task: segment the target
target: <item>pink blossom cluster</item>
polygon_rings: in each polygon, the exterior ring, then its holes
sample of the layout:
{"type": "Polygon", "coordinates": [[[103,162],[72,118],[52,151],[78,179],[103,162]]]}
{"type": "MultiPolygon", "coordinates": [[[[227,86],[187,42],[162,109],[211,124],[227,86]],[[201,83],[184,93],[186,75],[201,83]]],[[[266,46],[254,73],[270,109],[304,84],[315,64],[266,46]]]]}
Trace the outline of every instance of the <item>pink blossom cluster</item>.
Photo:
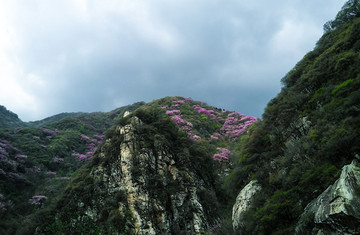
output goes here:
{"type": "Polygon", "coordinates": [[[215,117],[214,112],[214,110],[208,110],[204,108],[203,108],[199,105],[193,105],[193,108],[199,112],[197,113],[203,114],[210,117],[215,117]]]}
{"type": "Polygon", "coordinates": [[[42,195],[34,195],[30,200],[29,198],[29,203],[33,205],[39,205],[45,200],[47,200],[47,197],[42,195]]]}
{"type": "Polygon", "coordinates": [[[9,142],[5,140],[1,140],[0,138],[0,147],[2,147],[5,151],[5,148],[8,152],[12,152],[19,153],[20,151],[9,142]]]}
{"type": "Polygon", "coordinates": [[[176,101],[172,101],[175,103],[182,104],[186,103],[182,100],[178,100],[176,101]]]}
{"type": "Polygon", "coordinates": [[[179,115],[180,114],[180,110],[168,110],[167,109],[166,114],[171,115],[179,115]]]}
{"type": "Polygon", "coordinates": [[[97,134],[93,135],[94,138],[100,140],[101,142],[104,138],[104,135],[103,134],[101,135],[95,135],[97,134]]]}
{"type": "Polygon", "coordinates": [[[162,106],[159,108],[163,109],[167,109],[167,106],[162,106]]]}
{"type": "Polygon", "coordinates": [[[217,148],[217,152],[218,151],[221,153],[217,153],[213,155],[213,159],[217,161],[218,161],[222,162],[220,161],[228,160],[230,155],[231,155],[231,153],[228,149],[224,148],[217,148]]]}
{"type": "Polygon", "coordinates": [[[195,141],[197,141],[201,139],[201,137],[197,135],[191,135],[190,138],[191,139],[195,141]]]}
{"type": "Polygon", "coordinates": [[[73,155],[72,156],[77,158],[79,160],[88,160],[88,156],[84,154],[80,154],[75,152],[71,154],[73,155]]]}
{"type": "MultiPolygon", "coordinates": [[[[166,113],[168,115],[174,115],[170,117],[175,121],[177,126],[182,130],[187,133],[187,134],[190,138],[191,139],[196,141],[200,139],[201,139],[201,137],[193,134],[191,130],[192,130],[193,126],[192,123],[189,122],[181,118],[180,114],[180,110],[175,109],[173,110],[167,110],[166,113]]],[[[176,101],[172,101],[177,103],[176,105],[172,105],[172,107],[177,106],[178,108],[179,104],[183,104],[185,102],[182,100],[178,100],[176,101]]],[[[166,106],[162,106],[165,107],[166,110],[166,106]]]]}
{"type": "Polygon", "coordinates": [[[220,133],[214,133],[214,134],[210,136],[210,140],[217,140],[223,137],[220,133]]]}
{"type": "Polygon", "coordinates": [[[254,117],[250,116],[244,116],[238,113],[233,112],[229,114],[220,130],[224,133],[225,136],[231,137],[235,138],[244,133],[247,128],[253,123],[257,121],[258,120],[254,117]]]}
{"type": "Polygon", "coordinates": [[[84,154],[73,152],[71,155],[79,160],[88,160],[93,156],[97,149],[97,144],[101,144],[103,139],[104,139],[104,134],[100,135],[96,134],[92,136],[95,138],[91,139],[89,137],[83,134],[81,135],[81,139],[86,141],[87,142],[86,149],[86,153],[84,154]]]}
{"type": "Polygon", "coordinates": [[[176,121],[177,126],[184,131],[189,134],[191,130],[193,127],[192,123],[189,122],[181,118],[180,115],[175,115],[177,116],[172,116],[171,118],[176,121]]]}
{"type": "Polygon", "coordinates": [[[87,136],[83,134],[81,135],[81,139],[86,141],[90,141],[90,138],[87,136]]]}

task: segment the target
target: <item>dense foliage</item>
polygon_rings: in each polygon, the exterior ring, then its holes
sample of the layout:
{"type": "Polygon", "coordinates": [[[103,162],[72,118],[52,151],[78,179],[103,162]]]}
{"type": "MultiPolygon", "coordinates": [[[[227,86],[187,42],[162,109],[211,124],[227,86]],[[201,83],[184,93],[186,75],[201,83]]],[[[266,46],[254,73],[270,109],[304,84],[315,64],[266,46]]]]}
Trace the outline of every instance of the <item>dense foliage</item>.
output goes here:
{"type": "Polygon", "coordinates": [[[247,221],[243,232],[247,234],[266,234],[270,231],[275,234],[292,233],[296,222],[306,205],[334,182],[343,166],[350,163],[356,154],[360,154],[360,26],[359,1],[348,1],[332,23],[332,29],[326,32],[316,45],[315,49],[307,54],[282,80],[284,86],[279,95],[270,101],[263,115],[263,119],[243,141],[241,153],[238,164],[227,180],[229,192],[235,197],[237,192],[230,187],[235,185],[239,190],[246,185],[250,179],[256,179],[263,187],[262,193],[256,196],[253,206],[246,217],[247,221]]]}
{"type": "MultiPolygon", "coordinates": [[[[69,182],[72,174],[91,158],[96,151],[98,145],[102,143],[104,137],[104,133],[117,119],[123,115],[125,111],[133,111],[144,103],[136,103],[136,104],[123,107],[108,113],[72,114],[60,114],[40,121],[29,123],[22,123],[15,127],[0,129],[0,234],[13,234],[19,228],[19,224],[25,223],[27,215],[37,211],[46,205],[62,191],[69,182]]],[[[15,124],[18,116],[7,111],[13,119],[7,119],[1,120],[7,123],[7,127],[12,123],[15,124]]]]}
{"type": "Polygon", "coordinates": [[[15,128],[23,125],[24,123],[19,119],[18,115],[6,109],[4,106],[0,105],[0,128],[15,128]]]}

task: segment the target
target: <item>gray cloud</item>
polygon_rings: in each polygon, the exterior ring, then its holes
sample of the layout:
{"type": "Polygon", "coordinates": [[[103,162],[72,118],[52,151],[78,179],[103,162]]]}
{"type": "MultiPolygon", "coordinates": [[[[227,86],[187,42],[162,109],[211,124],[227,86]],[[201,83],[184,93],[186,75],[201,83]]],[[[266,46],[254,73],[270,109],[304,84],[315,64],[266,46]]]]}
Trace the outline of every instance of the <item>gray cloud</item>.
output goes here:
{"type": "Polygon", "coordinates": [[[127,1],[89,1],[83,0],[47,2],[33,0],[24,2],[8,1],[0,3],[6,11],[0,20],[6,20],[7,24],[0,25],[0,35],[10,40],[0,42],[0,58],[6,66],[0,67],[1,83],[9,87],[0,91],[0,103],[19,114],[23,120],[34,120],[65,111],[108,111],[117,107],[142,100],[149,101],[166,96],[178,95],[204,101],[212,105],[260,117],[268,101],[279,92],[281,79],[307,51],[311,50],[322,33],[322,25],[327,21],[333,19],[344,3],[335,0],[323,1],[318,0],[294,1],[279,0],[275,1],[258,0],[224,1],[211,0],[189,1],[176,1],[154,0],[150,2],[137,0],[127,1]]]}

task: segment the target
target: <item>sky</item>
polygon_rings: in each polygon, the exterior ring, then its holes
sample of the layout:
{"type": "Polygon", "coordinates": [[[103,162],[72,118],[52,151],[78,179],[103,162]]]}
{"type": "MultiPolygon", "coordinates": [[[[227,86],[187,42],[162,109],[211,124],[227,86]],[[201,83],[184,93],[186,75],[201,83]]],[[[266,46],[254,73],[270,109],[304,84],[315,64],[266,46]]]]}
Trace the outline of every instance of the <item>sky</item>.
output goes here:
{"type": "Polygon", "coordinates": [[[59,1],[39,0],[0,0],[0,104],[18,115],[24,121],[34,121],[63,112],[84,112],[109,111],[119,107],[141,101],[147,102],[168,96],[182,96],[205,102],[210,105],[260,118],[268,102],[280,92],[282,79],[307,52],[311,51],[323,33],[323,25],[334,18],[345,2],[337,0],[225,0],[63,0],[59,1]]]}

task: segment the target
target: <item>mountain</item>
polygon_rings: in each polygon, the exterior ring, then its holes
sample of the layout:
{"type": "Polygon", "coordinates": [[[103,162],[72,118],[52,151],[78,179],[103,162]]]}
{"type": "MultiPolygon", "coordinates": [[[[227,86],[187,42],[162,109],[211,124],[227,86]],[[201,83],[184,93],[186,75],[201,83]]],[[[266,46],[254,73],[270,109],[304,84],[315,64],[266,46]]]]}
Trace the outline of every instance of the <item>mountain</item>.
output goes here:
{"type": "MultiPolygon", "coordinates": [[[[132,105],[125,106],[106,113],[87,113],[65,114],[56,115],[37,122],[28,123],[20,122],[22,127],[12,128],[0,128],[0,230],[0,234],[14,234],[20,223],[28,215],[38,210],[41,205],[40,202],[57,196],[69,182],[72,174],[89,160],[96,150],[97,146],[103,141],[105,130],[112,126],[116,120],[120,117],[127,111],[132,111],[143,105],[143,102],[139,102],[132,105]]],[[[14,113],[12,117],[18,117],[14,113]]]]}
{"type": "Polygon", "coordinates": [[[324,25],[325,32],[316,45],[282,80],[283,86],[281,92],[268,103],[261,120],[252,117],[210,106],[203,102],[181,97],[167,97],[147,103],[138,103],[106,113],[77,114],[51,119],[18,129],[0,129],[0,234],[360,234],[360,220],[360,1],[349,0],[334,19],[324,25]]]}
{"type": "Polygon", "coordinates": [[[18,115],[8,110],[4,106],[0,105],[0,128],[14,128],[19,127],[24,125],[24,124],[18,117],[18,115]]]}
{"type": "Polygon", "coordinates": [[[124,113],[124,117],[118,120],[115,125],[106,131],[104,140],[89,162],[76,172],[66,189],[56,197],[48,198],[38,203],[46,207],[33,215],[31,222],[22,228],[21,233],[37,230],[46,233],[85,233],[89,234],[112,233],[116,231],[153,234],[160,233],[176,234],[183,233],[197,233],[216,229],[221,220],[224,206],[219,203],[227,198],[222,192],[221,181],[232,168],[232,156],[237,154],[236,142],[257,119],[253,117],[209,106],[205,103],[182,97],[167,97],[143,105],[131,113],[124,113]]]}

